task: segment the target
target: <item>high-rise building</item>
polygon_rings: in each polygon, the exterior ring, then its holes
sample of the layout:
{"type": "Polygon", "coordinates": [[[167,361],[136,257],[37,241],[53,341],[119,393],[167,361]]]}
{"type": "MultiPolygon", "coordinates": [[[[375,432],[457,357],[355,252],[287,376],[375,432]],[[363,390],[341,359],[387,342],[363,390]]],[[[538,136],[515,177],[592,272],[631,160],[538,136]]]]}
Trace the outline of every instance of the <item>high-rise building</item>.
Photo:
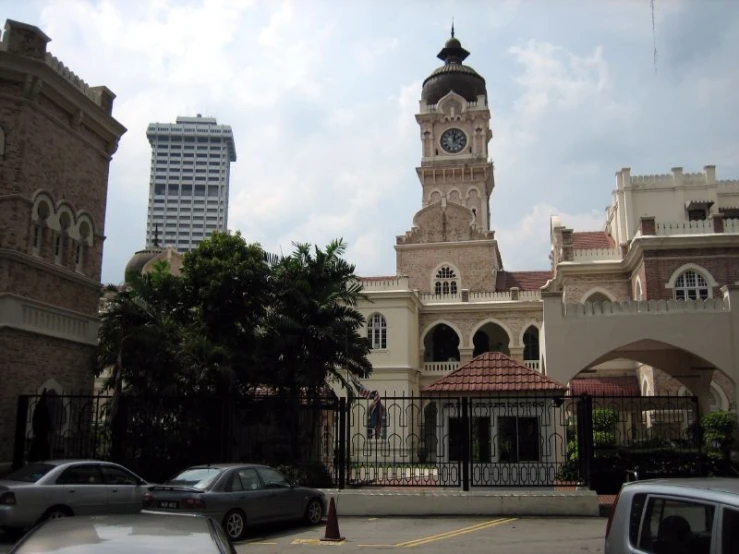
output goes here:
{"type": "Polygon", "coordinates": [[[152,123],[148,126],[147,135],[152,148],[150,186],[146,238],[147,245],[152,246],[156,242],[162,245],[173,246],[180,252],[188,252],[215,231],[227,230],[230,171],[230,163],[236,161],[236,151],[231,126],[218,125],[216,118],[203,117],[199,114],[195,117],[177,117],[176,123],[152,123]]]}

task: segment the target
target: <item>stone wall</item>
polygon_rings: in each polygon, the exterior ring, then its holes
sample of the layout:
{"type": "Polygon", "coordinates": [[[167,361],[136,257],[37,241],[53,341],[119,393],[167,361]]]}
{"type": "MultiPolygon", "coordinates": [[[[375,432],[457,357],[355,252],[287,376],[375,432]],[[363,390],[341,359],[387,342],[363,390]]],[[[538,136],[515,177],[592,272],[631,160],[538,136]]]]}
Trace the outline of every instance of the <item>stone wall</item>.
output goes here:
{"type": "Polygon", "coordinates": [[[18,395],[23,394],[38,394],[41,386],[50,379],[56,380],[62,386],[64,394],[93,394],[95,347],[8,328],[0,328],[0,350],[3,354],[2,363],[2,385],[0,391],[0,464],[12,460],[18,395]]]}

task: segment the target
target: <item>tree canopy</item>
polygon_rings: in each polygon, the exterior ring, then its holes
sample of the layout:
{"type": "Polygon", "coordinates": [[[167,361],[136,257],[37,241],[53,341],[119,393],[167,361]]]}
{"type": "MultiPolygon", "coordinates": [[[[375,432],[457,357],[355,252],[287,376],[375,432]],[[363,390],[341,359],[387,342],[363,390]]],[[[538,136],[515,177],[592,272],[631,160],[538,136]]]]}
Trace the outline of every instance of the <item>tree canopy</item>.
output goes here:
{"type": "Polygon", "coordinates": [[[333,241],[323,249],[306,244],[296,244],[292,253],[279,256],[268,254],[257,244],[250,244],[238,233],[216,233],[184,256],[181,276],[172,275],[166,262],[159,263],[152,272],[134,277],[112,297],[101,319],[97,368],[98,375],[111,368],[106,388],[115,393],[191,395],[246,392],[261,387],[294,396],[300,391],[320,391],[330,376],[344,382],[344,370],[358,377],[366,377],[372,370],[368,360],[369,340],[360,332],[365,320],[356,307],[362,296],[362,286],[355,273],[355,267],[343,258],[347,246],[340,240],[333,241]]]}

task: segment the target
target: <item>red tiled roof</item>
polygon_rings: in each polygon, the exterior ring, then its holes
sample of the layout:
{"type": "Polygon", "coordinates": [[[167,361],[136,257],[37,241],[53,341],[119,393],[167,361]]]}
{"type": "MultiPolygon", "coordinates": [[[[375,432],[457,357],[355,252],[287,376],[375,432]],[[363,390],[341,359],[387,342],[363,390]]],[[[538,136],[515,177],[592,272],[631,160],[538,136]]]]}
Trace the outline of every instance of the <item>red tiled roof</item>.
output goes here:
{"type": "Polygon", "coordinates": [[[615,248],[615,242],[611,236],[605,231],[598,231],[596,232],[573,232],[573,248],[577,250],[590,249],[598,249],[615,248]]]}
{"type": "Polygon", "coordinates": [[[570,381],[570,394],[573,396],[578,396],[582,394],[608,396],[640,396],[640,389],[638,379],[634,376],[615,376],[611,377],[576,378],[570,381]]]}
{"type": "Polygon", "coordinates": [[[500,352],[487,352],[462,365],[456,370],[423,389],[423,392],[517,392],[540,391],[564,391],[567,387],[553,381],[535,370],[529,368],[500,352]]]}
{"type": "Polygon", "coordinates": [[[496,286],[496,290],[502,291],[506,291],[513,287],[517,287],[523,291],[527,291],[538,290],[544,286],[548,280],[552,278],[552,271],[525,271],[515,272],[501,271],[497,273],[496,286]]]}

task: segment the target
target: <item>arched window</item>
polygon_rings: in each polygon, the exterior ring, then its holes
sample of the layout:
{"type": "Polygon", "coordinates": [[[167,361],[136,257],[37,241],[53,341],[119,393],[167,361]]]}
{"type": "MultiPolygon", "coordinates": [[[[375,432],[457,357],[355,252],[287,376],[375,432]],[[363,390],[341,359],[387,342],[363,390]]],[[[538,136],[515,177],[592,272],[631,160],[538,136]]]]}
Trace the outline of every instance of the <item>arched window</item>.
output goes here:
{"type": "Polygon", "coordinates": [[[526,330],[523,337],[524,347],[524,361],[539,361],[540,356],[539,347],[539,330],[533,325],[526,330]]]}
{"type": "Polygon", "coordinates": [[[370,347],[373,349],[387,349],[387,326],[386,319],[380,313],[375,313],[370,318],[368,322],[368,337],[370,341],[370,347]]]}
{"type": "Polygon", "coordinates": [[[643,300],[643,294],[642,290],[641,281],[637,279],[635,283],[634,290],[634,300],[639,301],[643,300]]]}
{"type": "Polygon", "coordinates": [[[587,297],[585,301],[592,303],[600,303],[611,302],[611,299],[602,292],[594,292],[587,297]]]}
{"type": "Polygon", "coordinates": [[[448,266],[442,266],[437,272],[434,287],[434,291],[435,295],[440,296],[456,295],[458,292],[458,288],[457,277],[453,269],[448,266]]]}
{"type": "Polygon", "coordinates": [[[677,300],[699,299],[704,300],[709,298],[709,286],[703,275],[691,269],[686,271],[679,275],[674,284],[674,298],[677,300]]]}

